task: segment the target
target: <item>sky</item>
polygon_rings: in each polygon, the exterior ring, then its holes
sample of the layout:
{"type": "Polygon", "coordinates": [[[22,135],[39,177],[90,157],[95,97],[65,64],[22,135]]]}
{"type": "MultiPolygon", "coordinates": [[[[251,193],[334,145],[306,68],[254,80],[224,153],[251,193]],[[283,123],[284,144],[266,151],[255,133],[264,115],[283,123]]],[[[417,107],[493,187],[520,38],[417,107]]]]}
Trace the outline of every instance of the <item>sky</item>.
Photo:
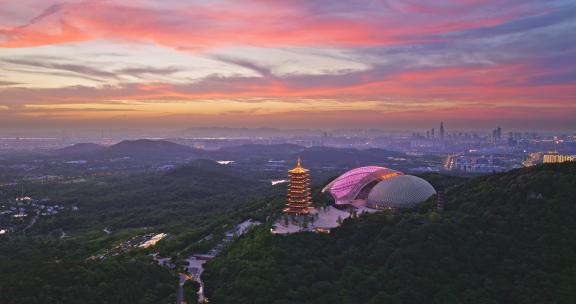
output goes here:
{"type": "Polygon", "coordinates": [[[207,126],[302,128],[422,128],[442,121],[455,128],[470,129],[502,127],[520,130],[576,130],[576,0],[200,0],[61,0],[0,0],[0,128],[182,128],[207,126]]]}

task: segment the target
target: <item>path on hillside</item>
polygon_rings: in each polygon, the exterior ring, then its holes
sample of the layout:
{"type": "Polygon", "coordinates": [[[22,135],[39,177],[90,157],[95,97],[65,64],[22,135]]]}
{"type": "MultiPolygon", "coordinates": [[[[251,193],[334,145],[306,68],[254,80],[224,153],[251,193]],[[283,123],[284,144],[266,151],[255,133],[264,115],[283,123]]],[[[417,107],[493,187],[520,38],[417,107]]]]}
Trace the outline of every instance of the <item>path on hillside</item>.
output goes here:
{"type": "Polygon", "coordinates": [[[247,232],[252,228],[261,224],[260,222],[249,219],[239,224],[235,228],[225,232],[224,237],[215,247],[206,254],[202,255],[192,255],[186,259],[188,262],[187,273],[179,273],[179,283],[177,293],[177,304],[181,304],[185,303],[184,298],[183,286],[188,279],[193,280],[199,283],[200,287],[197,293],[199,299],[199,303],[207,303],[207,299],[204,294],[204,284],[201,278],[201,275],[203,271],[203,265],[206,261],[211,259],[218,255],[224,248],[226,246],[232,243],[234,239],[239,237],[247,232]]]}
{"type": "Polygon", "coordinates": [[[28,225],[21,231],[25,233],[28,229],[32,228],[37,221],[40,215],[40,211],[38,210],[36,210],[36,215],[32,219],[28,225]]]}
{"type": "Polygon", "coordinates": [[[187,276],[184,274],[180,273],[179,276],[179,282],[177,292],[177,304],[181,304],[186,303],[184,300],[184,292],[183,287],[187,279],[187,276]]]}

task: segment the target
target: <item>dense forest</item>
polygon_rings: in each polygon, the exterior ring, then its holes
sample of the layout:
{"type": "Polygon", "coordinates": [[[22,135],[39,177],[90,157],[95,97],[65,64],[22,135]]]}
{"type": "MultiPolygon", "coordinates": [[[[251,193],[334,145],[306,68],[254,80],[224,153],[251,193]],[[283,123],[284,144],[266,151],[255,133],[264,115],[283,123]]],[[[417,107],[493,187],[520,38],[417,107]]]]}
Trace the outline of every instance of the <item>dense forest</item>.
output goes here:
{"type": "Polygon", "coordinates": [[[250,233],[208,264],[204,275],[207,295],[213,303],[482,303],[576,303],[576,191],[576,163],[544,165],[474,178],[458,186],[447,188],[445,210],[441,212],[434,210],[435,203],[433,199],[413,209],[395,213],[384,212],[347,220],[330,234],[301,233],[285,236],[274,236],[269,233],[269,227],[261,227],[250,233]]]}
{"type": "Polygon", "coordinates": [[[260,181],[257,175],[250,175],[237,169],[224,166],[208,160],[197,160],[168,171],[104,177],[88,183],[68,184],[54,184],[38,185],[28,189],[32,196],[39,198],[49,197],[60,204],[79,207],[79,212],[61,214],[59,217],[48,218],[38,222],[28,233],[44,235],[64,231],[71,237],[97,238],[106,234],[101,231],[106,228],[113,232],[148,229],[152,228],[174,233],[187,232],[200,227],[212,224],[214,220],[220,216],[228,216],[231,210],[236,210],[254,200],[258,193],[265,193],[270,184],[260,181]]]}
{"type": "Polygon", "coordinates": [[[112,304],[119,303],[159,304],[176,302],[176,291],[177,277],[167,269],[153,264],[149,258],[145,258],[140,254],[124,256],[102,262],[90,262],[80,259],[75,256],[78,252],[78,245],[73,242],[59,243],[26,239],[28,240],[5,240],[0,243],[0,272],[2,276],[0,280],[0,303],[7,304],[52,304],[67,303],[112,304]]]}
{"type": "Polygon", "coordinates": [[[68,211],[52,217],[42,218],[27,232],[18,231],[0,236],[0,304],[59,303],[176,303],[177,272],[154,264],[149,254],[157,251],[164,257],[175,257],[174,261],[178,266],[187,255],[196,250],[207,250],[214,244],[200,241],[209,234],[222,233],[249,215],[261,219],[265,218],[264,214],[277,207],[267,206],[271,200],[267,196],[278,196],[277,191],[284,192],[281,187],[270,188],[269,184],[260,181],[258,176],[206,160],[196,160],[184,166],[162,172],[105,177],[89,183],[75,184],[47,184],[28,189],[34,197],[49,196],[61,204],[80,207],[78,212],[68,211]],[[128,251],[101,261],[88,259],[93,255],[104,252],[121,242],[135,236],[151,232],[165,232],[169,235],[152,249],[128,251]]]}

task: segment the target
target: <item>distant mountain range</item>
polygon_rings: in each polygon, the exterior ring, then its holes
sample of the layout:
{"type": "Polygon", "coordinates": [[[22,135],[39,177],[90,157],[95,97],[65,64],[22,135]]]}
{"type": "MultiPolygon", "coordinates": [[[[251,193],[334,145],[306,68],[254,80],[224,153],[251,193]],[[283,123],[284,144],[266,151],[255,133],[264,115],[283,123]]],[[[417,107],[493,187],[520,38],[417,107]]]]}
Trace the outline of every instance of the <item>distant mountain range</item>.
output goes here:
{"type": "Polygon", "coordinates": [[[109,155],[118,156],[146,157],[150,157],[155,155],[176,156],[195,156],[199,154],[201,150],[163,140],[155,140],[139,139],[141,140],[124,141],[106,148],[105,153],[109,155]]]}
{"type": "Polygon", "coordinates": [[[381,149],[371,149],[363,150],[315,146],[310,148],[294,144],[274,144],[270,145],[258,144],[249,144],[227,147],[214,151],[202,150],[163,140],[155,140],[142,139],[138,140],[127,140],[108,147],[90,143],[83,143],[52,151],[51,155],[71,159],[109,159],[126,157],[137,160],[185,160],[200,159],[245,161],[255,161],[282,160],[295,162],[296,158],[301,157],[307,166],[346,166],[350,167],[371,164],[381,164],[387,161],[389,157],[402,157],[406,154],[399,152],[394,152],[381,149]]]}
{"type": "Polygon", "coordinates": [[[201,150],[163,140],[157,140],[141,139],[139,140],[127,140],[107,147],[91,143],[84,143],[76,144],[72,146],[52,151],[53,156],[73,157],[87,159],[105,159],[126,157],[130,158],[143,160],[148,159],[177,159],[198,158],[206,153],[201,150]]]}
{"type": "Polygon", "coordinates": [[[105,147],[94,143],[80,143],[70,146],[52,151],[53,154],[62,155],[74,155],[86,153],[90,153],[101,150],[105,149],[105,147]]]}

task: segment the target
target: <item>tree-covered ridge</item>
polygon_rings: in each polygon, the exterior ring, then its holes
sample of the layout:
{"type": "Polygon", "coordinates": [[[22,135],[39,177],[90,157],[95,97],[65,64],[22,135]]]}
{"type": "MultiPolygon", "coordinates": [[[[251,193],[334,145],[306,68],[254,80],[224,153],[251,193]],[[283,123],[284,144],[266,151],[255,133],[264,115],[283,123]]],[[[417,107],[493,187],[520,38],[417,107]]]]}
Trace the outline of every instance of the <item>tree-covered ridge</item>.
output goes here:
{"type": "Polygon", "coordinates": [[[227,167],[208,160],[197,160],[171,170],[122,176],[103,177],[92,182],[73,184],[57,184],[39,185],[32,189],[31,195],[38,198],[49,197],[62,203],[79,207],[79,211],[69,215],[39,221],[29,233],[47,234],[57,230],[65,230],[71,237],[75,237],[80,233],[95,231],[101,234],[106,227],[113,231],[124,229],[134,229],[142,227],[151,227],[166,229],[178,226],[187,231],[206,224],[215,218],[226,213],[231,209],[235,210],[251,201],[252,196],[268,189],[268,184],[259,180],[257,176],[246,174],[239,170],[227,167]]]}
{"type": "Polygon", "coordinates": [[[433,210],[434,202],[425,203],[414,210],[396,214],[380,213],[345,221],[343,226],[328,235],[305,233],[286,236],[273,236],[264,227],[248,235],[222,255],[210,262],[204,275],[207,293],[212,303],[576,303],[576,193],[576,163],[541,166],[475,178],[459,186],[449,189],[446,196],[446,211],[438,213],[433,210]]]}
{"type": "Polygon", "coordinates": [[[179,266],[184,258],[196,250],[206,250],[214,245],[208,241],[201,241],[209,235],[214,235],[213,239],[246,217],[266,212],[265,205],[270,186],[257,176],[207,160],[197,160],[171,170],[121,176],[103,177],[86,183],[39,185],[29,190],[35,198],[51,197],[60,204],[78,206],[79,210],[62,213],[57,216],[42,218],[28,231],[15,231],[0,236],[0,304],[55,303],[176,303],[177,275],[178,269],[172,270],[155,264],[148,255],[158,251],[162,257],[174,257],[174,263],[179,266]],[[103,253],[125,241],[139,235],[158,232],[168,233],[167,237],[150,249],[133,248],[101,260],[89,258],[103,253]]]}
{"type": "Polygon", "coordinates": [[[32,240],[24,240],[14,239],[0,241],[0,274],[0,303],[7,304],[56,304],[65,303],[114,304],[118,303],[147,304],[174,303],[176,299],[175,292],[177,277],[167,269],[153,264],[141,254],[126,256],[108,260],[102,263],[85,261],[74,257],[79,251],[78,244],[72,243],[60,243],[32,240]]]}

